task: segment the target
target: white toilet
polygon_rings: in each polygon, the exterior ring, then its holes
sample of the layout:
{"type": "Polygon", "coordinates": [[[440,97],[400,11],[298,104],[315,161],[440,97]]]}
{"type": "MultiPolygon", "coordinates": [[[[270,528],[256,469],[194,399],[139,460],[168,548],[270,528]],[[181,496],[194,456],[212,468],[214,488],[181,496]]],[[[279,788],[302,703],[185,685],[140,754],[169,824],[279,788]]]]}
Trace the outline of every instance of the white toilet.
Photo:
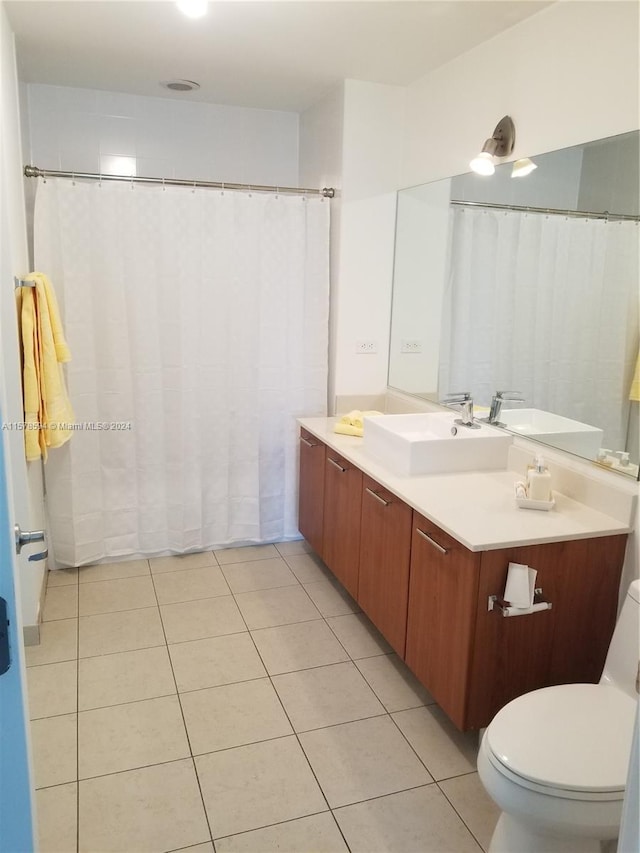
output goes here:
{"type": "Polygon", "coordinates": [[[616,839],[618,835],[637,704],[636,682],[640,652],[640,580],[630,584],[610,645],[600,684],[570,684],[540,689],[516,698],[499,711],[484,733],[478,756],[478,772],[486,790],[502,811],[488,853],[600,853],[604,843],[616,839]]]}

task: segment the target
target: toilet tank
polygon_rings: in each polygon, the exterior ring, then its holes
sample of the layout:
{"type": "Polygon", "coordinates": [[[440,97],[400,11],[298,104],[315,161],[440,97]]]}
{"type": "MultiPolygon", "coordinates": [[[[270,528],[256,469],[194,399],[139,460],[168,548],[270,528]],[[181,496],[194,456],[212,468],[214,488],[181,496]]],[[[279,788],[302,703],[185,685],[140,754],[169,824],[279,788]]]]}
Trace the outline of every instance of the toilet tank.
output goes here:
{"type": "Polygon", "coordinates": [[[635,580],[630,584],[609,648],[603,672],[600,683],[615,686],[636,699],[636,681],[640,656],[640,580],[635,580]]]}

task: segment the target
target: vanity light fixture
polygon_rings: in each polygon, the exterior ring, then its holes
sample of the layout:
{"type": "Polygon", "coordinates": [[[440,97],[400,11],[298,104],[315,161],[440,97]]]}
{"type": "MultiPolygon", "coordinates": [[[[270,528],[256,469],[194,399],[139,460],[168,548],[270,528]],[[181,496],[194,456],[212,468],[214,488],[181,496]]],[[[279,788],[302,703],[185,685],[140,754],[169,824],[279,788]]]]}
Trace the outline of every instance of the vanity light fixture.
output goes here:
{"type": "Polygon", "coordinates": [[[529,158],[524,158],[514,161],[511,176],[512,178],[523,177],[529,174],[537,168],[537,165],[529,158]]]}
{"type": "Polygon", "coordinates": [[[512,152],[515,141],[515,127],[512,120],[509,116],[504,116],[494,130],[491,138],[486,140],[480,153],[470,163],[470,168],[479,175],[488,176],[495,172],[494,157],[506,157],[512,152]]]}
{"type": "Polygon", "coordinates": [[[181,12],[188,17],[193,18],[203,17],[207,12],[208,3],[207,0],[180,0],[176,4],[181,12]]]}

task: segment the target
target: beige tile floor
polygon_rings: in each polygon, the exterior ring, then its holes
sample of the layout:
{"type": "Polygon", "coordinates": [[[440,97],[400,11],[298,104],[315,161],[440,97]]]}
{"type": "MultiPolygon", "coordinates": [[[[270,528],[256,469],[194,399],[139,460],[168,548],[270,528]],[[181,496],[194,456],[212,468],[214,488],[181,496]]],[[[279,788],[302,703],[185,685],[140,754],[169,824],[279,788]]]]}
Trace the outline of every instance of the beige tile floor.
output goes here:
{"type": "Polygon", "coordinates": [[[459,733],[303,541],[50,572],[39,646],[26,649],[41,853],[150,853],[183,850],[192,853],[385,853],[470,853],[486,848],[498,814],[474,772],[478,737],[459,733]]]}

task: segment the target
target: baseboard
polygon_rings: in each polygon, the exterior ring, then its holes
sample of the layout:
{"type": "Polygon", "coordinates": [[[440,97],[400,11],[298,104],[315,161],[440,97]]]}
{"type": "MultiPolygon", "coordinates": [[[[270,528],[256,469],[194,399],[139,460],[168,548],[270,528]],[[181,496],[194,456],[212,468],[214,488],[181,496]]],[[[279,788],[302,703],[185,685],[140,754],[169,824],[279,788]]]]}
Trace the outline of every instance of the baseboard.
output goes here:
{"type": "Polygon", "coordinates": [[[34,646],[40,644],[40,624],[23,626],[23,641],[25,646],[34,646]]]}

